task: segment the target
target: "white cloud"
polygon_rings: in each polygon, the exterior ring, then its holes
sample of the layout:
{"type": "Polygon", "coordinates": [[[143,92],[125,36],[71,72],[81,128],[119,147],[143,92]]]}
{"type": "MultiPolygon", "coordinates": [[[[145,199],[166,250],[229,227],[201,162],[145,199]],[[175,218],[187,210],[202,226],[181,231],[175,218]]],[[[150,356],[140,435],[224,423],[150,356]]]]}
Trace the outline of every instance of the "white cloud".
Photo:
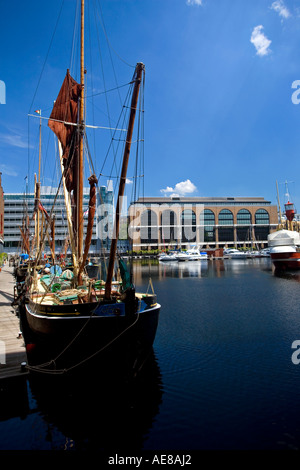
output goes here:
{"type": "Polygon", "coordinates": [[[196,191],[197,189],[195,185],[188,179],[186,181],[182,182],[176,184],[174,188],[170,187],[168,187],[165,189],[161,189],[161,192],[165,194],[170,193],[172,193],[168,196],[173,197],[185,196],[186,194],[190,194],[196,191]]]}
{"type": "Polygon", "coordinates": [[[0,137],[0,141],[8,145],[21,148],[28,148],[28,142],[23,140],[22,136],[18,135],[6,134],[1,134],[0,137]]]}
{"type": "Polygon", "coordinates": [[[250,41],[255,46],[257,53],[257,55],[262,56],[264,56],[270,53],[270,51],[269,47],[272,41],[268,39],[263,32],[263,27],[264,26],[260,25],[258,26],[257,26],[253,29],[250,41]]]}
{"type": "Polygon", "coordinates": [[[4,175],[16,177],[17,175],[18,177],[18,173],[11,167],[5,164],[0,164],[0,172],[4,174],[4,175]]]}
{"type": "Polygon", "coordinates": [[[188,5],[195,5],[202,6],[203,2],[203,0],[187,0],[186,3],[188,5]]]}
{"type": "Polygon", "coordinates": [[[272,3],[271,8],[272,9],[277,12],[280,16],[286,19],[290,17],[292,15],[284,4],[283,0],[277,0],[272,3]]]}

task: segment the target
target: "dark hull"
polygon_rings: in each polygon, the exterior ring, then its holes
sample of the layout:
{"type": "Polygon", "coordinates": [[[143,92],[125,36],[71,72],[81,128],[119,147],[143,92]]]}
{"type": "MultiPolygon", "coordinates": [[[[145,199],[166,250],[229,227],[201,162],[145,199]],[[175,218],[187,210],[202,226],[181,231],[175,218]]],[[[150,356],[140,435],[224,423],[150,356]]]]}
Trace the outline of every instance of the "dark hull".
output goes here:
{"type": "Polygon", "coordinates": [[[131,314],[104,316],[98,316],[90,313],[96,308],[94,304],[79,305],[77,309],[81,310],[77,316],[72,315],[73,306],[63,306],[65,314],[60,316],[58,307],[46,307],[39,312],[35,311],[35,305],[31,302],[20,307],[20,314],[21,326],[26,346],[29,369],[34,372],[49,373],[75,373],[85,367],[97,366],[103,372],[114,369],[117,373],[127,371],[134,374],[146,359],[152,348],[156,333],[160,308],[158,304],[148,308],[137,314],[131,314]],[[49,313],[49,309],[55,309],[59,314],[49,313]],[[68,307],[70,311],[68,317],[67,312],[68,307]]]}
{"type": "Polygon", "coordinates": [[[271,258],[274,265],[276,269],[281,270],[296,270],[300,269],[300,253],[298,252],[293,253],[289,252],[283,253],[285,252],[281,253],[271,253],[271,258]]]}
{"type": "Polygon", "coordinates": [[[26,265],[24,266],[19,266],[14,269],[14,275],[17,283],[25,281],[26,275],[28,271],[28,267],[26,265]]]}

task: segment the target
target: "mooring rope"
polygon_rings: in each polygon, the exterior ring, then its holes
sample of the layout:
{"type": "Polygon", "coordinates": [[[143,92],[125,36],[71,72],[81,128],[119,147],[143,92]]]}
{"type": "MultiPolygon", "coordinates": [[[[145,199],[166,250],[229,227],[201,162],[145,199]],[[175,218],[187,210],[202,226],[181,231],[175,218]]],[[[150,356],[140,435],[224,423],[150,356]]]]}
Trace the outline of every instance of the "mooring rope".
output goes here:
{"type": "Polygon", "coordinates": [[[138,314],[134,322],[130,325],[123,331],[101,348],[97,351],[88,357],[67,369],[53,369],[55,370],[46,369],[44,368],[51,365],[55,366],[57,359],[65,353],[81,333],[91,319],[92,314],[85,324],[81,329],[65,348],[56,356],[56,358],[48,362],[34,366],[27,365],[27,370],[37,371],[42,373],[56,375],[60,374],[61,375],[70,371],[74,369],[87,362],[100,353],[106,349],[123,335],[136,324],[139,319],[139,315],[138,314]]]}

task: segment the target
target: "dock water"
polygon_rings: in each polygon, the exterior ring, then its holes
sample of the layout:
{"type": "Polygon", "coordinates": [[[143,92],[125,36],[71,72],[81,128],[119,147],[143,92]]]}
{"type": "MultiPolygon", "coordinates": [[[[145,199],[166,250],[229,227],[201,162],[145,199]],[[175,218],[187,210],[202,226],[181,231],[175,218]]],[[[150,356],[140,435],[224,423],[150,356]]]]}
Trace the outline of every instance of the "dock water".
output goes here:
{"type": "Polygon", "coordinates": [[[7,263],[1,268],[0,277],[0,383],[8,379],[24,378],[28,373],[24,364],[26,364],[26,352],[24,342],[20,330],[19,320],[16,309],[11,306],[14,296],[14,291],[15,279],[13,275],[13,267],[10,267],[7,263]]]}

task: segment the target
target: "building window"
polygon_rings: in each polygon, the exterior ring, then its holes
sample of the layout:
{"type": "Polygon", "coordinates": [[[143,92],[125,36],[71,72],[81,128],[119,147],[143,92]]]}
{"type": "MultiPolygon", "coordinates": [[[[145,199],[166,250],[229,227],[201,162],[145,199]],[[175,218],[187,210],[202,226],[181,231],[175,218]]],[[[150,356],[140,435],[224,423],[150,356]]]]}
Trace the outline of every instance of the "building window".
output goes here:
{"type": "Polygon", "coordinates": [[[155,212],[150,210],[147,210],[142,213],[141,218],[141,243],[144,244],[157,243],[158,241],[158,223],[157,216],[155,212]]]}
{"type": "Polygon", "coordinates": [[[231,242],[234,240],[233,221],[233,214],[230,210],[226,209],[224,209],[219,213],[218,222],[219,227],[218,230],[218,237],[220,242],[231,242]]]}
{"type": "Polygon", "coordinates": [[[247,210],[245,209],[241,209],[237,214],[237,225],[251,225],[251,213],[247,210]]]}
{"type": "Polygon", "coordinates": [[[195,242],[196,240],[196,217],[195,212],[189,209],[187,209],[182,212],[181,216],[182,234],[182,242],[195,242]]]}
{"type": "Polygon", "coordinates": [[[257,241],[266,241],[270,232],[269,225],[269,215],[267,211],[263,209],[260,209],[256,211],[255,216],[255,237],[257,241]]]}
{"type": "Polygon", "coordinates": [[[201,212],[200,217],[200,224],[201,228],[204,227],[204,231],[203,235],[205,243],[215,242],[215,217],[214,212],[208,209],[206,209],[201,212]]]}
{"type": "Polygon", "coordinates": [[[258,225],[269,225],[269,215],[267,211],[263,209],[260,209],[256,211],[255,216],[255,224],[258,225]]]}
{"type": "Polygon", "coordinates": [[[251,227],[252,219],[251,214],[248,210],[244,209],[241,209],[237,214],[237,224],[238,226],[236,230],[237,240],[239,242],[246,243],[244,242],[251,241],[251,227]]]}
{"type": "Polygon", "coordinates": [[[226,209],[223,209],[219,214],[218,221],[218,225],[232,225],[233,227],[233,214],[230,210],[226,209]]]}
{"type": "Polygon", "coordinates": [[[161,226],[160,228],[161,240],[163,244],[166,244],[177,241],[177,232],[176,228],[177,224],[177,218],[175,213],[171,210],[164,210],[161,215],[161,226]]]}

